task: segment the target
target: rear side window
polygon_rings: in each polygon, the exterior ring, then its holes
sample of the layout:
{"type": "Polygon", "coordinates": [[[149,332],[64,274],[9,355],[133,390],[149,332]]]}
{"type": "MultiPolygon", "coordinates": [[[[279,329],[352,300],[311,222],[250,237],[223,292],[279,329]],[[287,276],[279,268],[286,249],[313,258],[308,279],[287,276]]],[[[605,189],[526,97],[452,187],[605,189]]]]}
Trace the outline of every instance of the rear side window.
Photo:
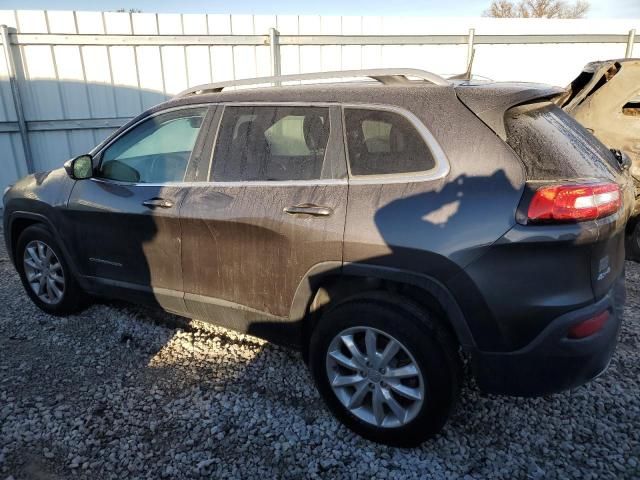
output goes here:
{"type": "Polygon", "coordinates": [[[379,175],[430,171],[435,165],[434,159],[423,138],[409,120],[398,113],[386,111],[367,109],[344,108],[348,153],[351,172],[354,176],[371,175],[379,175]]]}
{"type": "Polygon", "coordinates": [[[225,108],[218,135],[214,154],[213,167],[210,177],[210,181],[264,181],[309,180],[325,178],[323,168],[330,130],[329,109],[324,107],[229,106],[225,108]]]}
{"type": "Polygon", "coordinates": [[[598,140],[574,119],[557,106],[548,101],[511,108],[505,115],[505,123],[507,134],[507,142],[522,159],[528,180],[546,180],[588,178],[611,178],[619,168],[616,160],[612,153],[598,140]]]}

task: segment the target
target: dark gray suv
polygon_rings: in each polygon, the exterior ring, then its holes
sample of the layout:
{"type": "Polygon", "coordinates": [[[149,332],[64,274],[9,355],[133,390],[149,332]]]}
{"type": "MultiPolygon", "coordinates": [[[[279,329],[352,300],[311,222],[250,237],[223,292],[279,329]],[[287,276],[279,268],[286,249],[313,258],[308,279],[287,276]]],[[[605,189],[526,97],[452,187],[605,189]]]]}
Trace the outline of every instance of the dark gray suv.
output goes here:
{"type": "Polygon", "coordinates": [[[4,240],[29,296],[44,311],[61,316],[78,310],[93,296],[115,297],[159,306],[177,314],[205,320],[301,349],[326,404],[342,422],[365,437],[390,444],[415,445],[441,429],[457,400],[465,357],[481,389],[497,394],[540,395],[578,386],[604,371],[614,350],[624,297],[624,231],[635,193],[629,176],[614,154],[551,101],[562,90],[542,85],[448,81],[429,72],[393,69],[278,77],[201,86],[191,89],[135,118],[88,154],[68,161],[62,169],[27,176],[5,193],[4,240]],[[332,82],[303,85],[290,83],[334,78],[332,82]],[[267,88],[234,88],[251,84],[278,84],[267,88]]]}

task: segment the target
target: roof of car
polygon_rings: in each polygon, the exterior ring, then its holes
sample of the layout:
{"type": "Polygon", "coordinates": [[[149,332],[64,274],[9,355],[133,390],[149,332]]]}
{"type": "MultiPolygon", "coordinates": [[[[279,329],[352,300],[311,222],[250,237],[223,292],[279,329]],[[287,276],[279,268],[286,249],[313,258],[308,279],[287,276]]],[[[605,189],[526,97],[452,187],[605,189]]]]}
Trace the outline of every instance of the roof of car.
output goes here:
{"type": "Polygon", "coordinates": [[[304,105],[312,103],[397,106],[413,113],[422,119],[431,118],[431,123],[443,113],[454,111],[460,100],[500,135],[504,137],[503,117],[506,110],[515,105],[539,98],[550,98],[564,91],[560,88],[542,84],[515,82],[495,82],[485,79],[451,80],[423,71],[407,69],[377,69],[277,77],[268,77],[196,86],[144,112],[129,123],[134,123],[147,116],[168,108],[195,105],[223,103],[284,103],[304,105]],[[359,81],[345,81],[342,77],[360,77],[359,81]],[[370,81],[362,81],[361,77],[369,77],[370,81]],[[317,81],[316,75],[320,75],[322,81],[317,81]],[[344,81],[334,81],[337,77],[344,81]],[[307,83],[310,79],[316,83],[307,83]]]}
{"type": "Polygon", "coordinates": [[[396,104],[402,98],[424,98],[426,92],[432,99],[434,92],[445,93],[454,97],[458,92],[472,102],[477,101],[490,104],[492,109],[503,104],[513,105],[513,99],[526,99],[534,97],[558,95],[562,91],[556,87],[541,84],[518,82],[496,82],[483,78],[462,79],[458,76],[448,79],[434,73],[415,69],[391,68],[322,72],[235,80],[194,86],[183,91],[162,105],[163,109],[175,105],[229,102],[261,102],[320,103],[345,102],[380,104],[396,104]]]}
{"type": "Polygon", "coordinates": [[[178,102],[198,103],[271,101],[312,102],[345,102],[351,97],[367,96],[371,103],[375,103],[383,97],[391,97],[400,92],[423,92],[425,88],[453,88],[452,84],[444,87],[418,82],[397,86],[387,86],[372,82],[342,82],[340,83],[331,83],[276,86],[230,90],[214,93],[204,93],[173,98],[169,101],[178,102]]]}
{"type": "Polygon", "coordinates": [[[273,85],[277,86],[293,82],[320,83],[340,80],[359,79],[365,78],[383,85],[405,85],[414,82],[416,78],[422,83],[427,83],[442,86],[448,86],[449,82],[441,76],[424,70],[404,68],[388,68],[384,69],[369,69],[329,71],[310,73],[273,76],[241,79],[193,86],[179,93],[176,97],[181,97],[206,93],[218,93],[229,88],[246,87],[264,85],[273,85]]]}

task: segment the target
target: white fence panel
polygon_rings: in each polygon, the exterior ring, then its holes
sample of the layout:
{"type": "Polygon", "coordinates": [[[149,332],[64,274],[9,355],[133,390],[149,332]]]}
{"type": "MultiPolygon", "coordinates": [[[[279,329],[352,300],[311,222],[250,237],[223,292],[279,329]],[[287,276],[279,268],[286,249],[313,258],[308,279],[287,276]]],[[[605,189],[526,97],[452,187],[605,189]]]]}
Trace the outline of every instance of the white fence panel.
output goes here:
{"type": "MultiPolygon", "coordinates": [[[[414,67],[449,75],[466,70],[468,50],[466,38],[470,28],[474,28],[476,37],[484,35],[576,35],[574,43],[539,43],[532,40],[493,44],[477,43],[473,70],[475,74],[499,80],[521,80],[566,85],[588,61],[625,56],[624,36],[632,29],[640,30],[640,20],[564,20],[461,18],[441,18],[357,16],[180,14],[0,10],[0,21],[18,33],[11,46],[35,170],[57,167],[69,157],[85,152],[129,118],[186,88],[197,84],[272,74],[273,63],[268,38],[269,29],[276,28],[281,36],[306,36],[297,44],[282,44],[279,49],[282,75],[327,70],[391,67],[414,67]],[[460,42],[443,44],[385,44],[384,35],[456,36],[460,42]],[[340,36],[370,35],[377,37],[375,44],[351,40],[341,44],[340,36]],[[585,41],[587,35],[617,35],[621,43],[585,41]],[[336,35],[336,44],[311,44],[313,39],[336,35]],[[236,36],[231,43],[220,42],[215,36],[236,36]],[[37,38],[22,42],[18,36],[37,33],[37,38]],[[182,35],[188,35],[193,41],[178,43],[182,35]],[[83,39],[74,35],[91,35],[94,41],[83,39]]],[[[4,51],[0,51],[0,163],[0,189],[27,173],[25,160],[4,51]]]]}
{"type": "MultiPolygon", "coordinates": [[[[0,189],[4,190],[4,186],[10,182],[27,174],[26,164],[18,133],[0,133],[0,189]]],[[[17,119],[10,86],[8,82],[8,75],[7,64],[4,51],[0,51],[0,100],[2,104],[2,108],[0,108],[0,122],[15,122],[17,119]]],[[[0,11],[0,22],[9,26],[15,27],[17,23],[15,15],[13,11],[0,11]]]]}

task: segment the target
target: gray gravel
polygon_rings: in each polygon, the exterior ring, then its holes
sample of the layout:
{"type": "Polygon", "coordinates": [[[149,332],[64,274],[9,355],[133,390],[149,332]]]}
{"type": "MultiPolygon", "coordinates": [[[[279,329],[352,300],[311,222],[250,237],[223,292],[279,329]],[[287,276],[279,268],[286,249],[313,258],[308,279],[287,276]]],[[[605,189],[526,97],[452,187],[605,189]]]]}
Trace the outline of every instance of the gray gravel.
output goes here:
{"type": "Polygon", "coordinates": [[[247,336],[123,304],[95,305],[82,314],[63,319],[51,317],[36,310],[25,294],[3,248],[0,258],[0,479],[121,478],[458,478],[471,479],[640,478],[640,309],[640,265],[627,264],[628,303],[618,351],[607,373],[590,384],[573,391],[544,398],[522,399],[483,396],[471,385],[464,390],[460,406],[443,434],[413,450],[390,448],[365,441],[338,424],[325,409],[298,354],[247,336]]]}

